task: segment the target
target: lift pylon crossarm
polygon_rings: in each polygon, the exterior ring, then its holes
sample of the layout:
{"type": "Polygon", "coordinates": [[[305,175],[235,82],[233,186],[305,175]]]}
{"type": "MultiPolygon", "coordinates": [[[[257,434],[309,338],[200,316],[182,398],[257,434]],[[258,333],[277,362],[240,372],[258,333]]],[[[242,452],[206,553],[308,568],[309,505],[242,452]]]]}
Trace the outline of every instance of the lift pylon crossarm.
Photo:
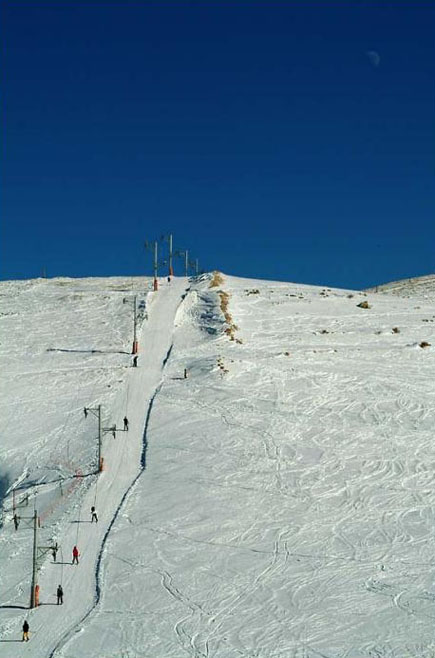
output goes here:
{"type": "Polygon", "coordinates": [[[37,554],[36,558],[37,562],[38,562],[44,558],[47,554],[48,553],[53,550],[53,546],[44,547],[46,546],[37,546],[37,554]]]}
{"type": "Polygon", "coordinates": [[[59,547],[55,545],[50,545],[52,546],[38,546],[38,550],[43,550],[47,552],[47,551],[55,549],[58,549],[59,547]]]}
{"type": "MultiPolygon", "coordinates": [[[[30,516],[20,516],[20,521],[34,521],[34,515],[30,516]]],[[[40,521],[38,516],[37,519],[38,525],[40,525],[40,521]]]]}
{"type": "Polygon", "coordinates": [[[91,413],[98,418],[99,412],[99,407],[84,407],[84,410],[91,413]]]}
{"type": "Polygon", "coordinates": [[[26,494],[21,500],[13,502],[13,503],[12,507],[3,507],[3,512],[6,513],[11,512],[15,513],[20,508],[24,507],[28,507],[29,503],[29,494],[26,494]]]}
{"type": "Polygon", "coordinates": [[[119,428],[116,427],[116,424],[108,428],[102,428],[103,433],[112,433],[114,439],[115,437],[116,439],[116,432],[124,431],[123,429],[119,428]]]}

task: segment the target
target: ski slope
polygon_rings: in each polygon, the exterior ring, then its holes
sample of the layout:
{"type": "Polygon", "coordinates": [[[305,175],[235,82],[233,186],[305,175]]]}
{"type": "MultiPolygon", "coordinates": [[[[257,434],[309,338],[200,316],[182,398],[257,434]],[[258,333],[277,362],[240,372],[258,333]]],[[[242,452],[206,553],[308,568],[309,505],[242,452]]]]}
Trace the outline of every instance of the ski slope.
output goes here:
{"type": "Polygon", "coordinates": [[[218,286],[210,288],[210,274],[197,280],[175,279],[152,294],[145,279],[44,280],[0,283],[2,306],[2,371],[8,375],[2,397],[1,470],[5,509],[10,510],[12,485],[30,494],[30,514],[36,506],[44,512],[39,537],[47,544],[56,538],[63,552],[56,565],[47,553],[39,573],[42,606],[32,611],[13,606],[28,606],[30,584],[31,530],[24,520],[16,533],[7,510],[0,533],[0,649],[3,656],[194,658],[275,657],[310,658],[425,657],[435,656],[434,511],[434,347],[420,347],[422,341],[435,345],[432,283],[390,291],[362,293],[294,284],[238,279],[226,275],[218,286]],[[130,432],[104,435],[105,470],[98,477],[91,467],[95,462],[95,418],[84,418],[82,407],[103,404],[104,427],[121,426],[125,413],[130,420],[130,432]],[[131,368],[131,311],[122,300],[135,294],[144,300],[148,319],[141,322],[139,368],[131,368]],[[31,642],[19,644],[24,617],[30,622],[31,642]],[[64,606],[52,608],[60,579],[65,592],[64,606]],[[81,552],[80,565],[71,566],[71,549],[76,542],[81,552]],[[98,526],[88,523],[93,502],[100,516],[98,526]],[[64,493],[59,495],[59,477],[64,478],[64,493]],[[371,308],[358,308],[360,301],[368,301],[371,308]]]}

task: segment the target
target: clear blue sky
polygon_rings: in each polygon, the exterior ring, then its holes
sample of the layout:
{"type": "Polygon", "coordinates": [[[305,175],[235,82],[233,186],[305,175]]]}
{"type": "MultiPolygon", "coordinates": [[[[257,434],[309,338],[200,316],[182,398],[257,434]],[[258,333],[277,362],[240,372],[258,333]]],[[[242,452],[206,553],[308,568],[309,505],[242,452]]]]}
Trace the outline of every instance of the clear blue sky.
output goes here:
{"type": "Polygon", "coordinates": [[[172,230],[177,248],[188,248],[206,270],[217,268],[235,275],[361,288],[378,282],[435,272],[435,83],[435,0],[194,0],[49,0],[3,0],[1,4],[1,85],[3,140],[1,171],[2,228],[0,278],[38,277],[45,265],[48,276],[83,276],[151,273],[151,256],[144,253],[143,242],[172,230]]]}

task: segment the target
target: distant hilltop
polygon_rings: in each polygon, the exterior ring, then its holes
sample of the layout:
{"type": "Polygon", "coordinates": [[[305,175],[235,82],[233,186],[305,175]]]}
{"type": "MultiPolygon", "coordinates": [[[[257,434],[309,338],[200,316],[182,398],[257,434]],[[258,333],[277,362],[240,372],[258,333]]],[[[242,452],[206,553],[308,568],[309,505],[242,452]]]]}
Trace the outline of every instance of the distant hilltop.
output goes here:
{"type": "Polygon", "coordinates": [[[401,296],[430,295],[435,295],[435,274],[429,274],[424,276],[408,278],[396,281],[389,282],[365,289],[366,292],[385,292],[401,296]]]}

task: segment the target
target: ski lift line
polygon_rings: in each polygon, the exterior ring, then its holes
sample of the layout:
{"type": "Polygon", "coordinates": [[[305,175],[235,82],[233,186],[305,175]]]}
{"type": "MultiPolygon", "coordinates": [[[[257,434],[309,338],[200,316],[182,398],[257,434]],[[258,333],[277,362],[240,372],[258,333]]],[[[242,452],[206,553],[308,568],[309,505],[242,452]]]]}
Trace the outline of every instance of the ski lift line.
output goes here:
{"type": "Polygon", "coordinates": [[[61,570],[60,583],[63,588],[63,583],[64,565],[64,560],[62,548],[60,545],[59,549],[61,560],[61,570]]]}
{"type": "MultiPolygon", "coordinates": [[[[68,440],[67,443],[67,451],[66,449],[67,457],[67,463],[70,463],[70,456],[69,458],[70,450],[70,444],[73,439],[73,436],[71,435],[68,440]]],[[[76,406],[78,402],[79,392],[80,382],[79,380],[77,387],[75,402],[75,406],[76,406]]],[[[93,398],[97,383],[98,380],[95,379],[92,390],[90,396],[92,398],[93,398]]],[[[74,411],[78,411],[79,407],[76,407],[78,408],[74,411]]],[[[76,467],[74,470],[77,471],[76,467]]]]}
{"type": "MultiPolygon", "coordinates": [[[[67,427],[72,416],[73,409],[76,405],[78,398],[79,395],[80,379],[77,384],[76,391],[76,395],[74,401],[74,402],[71,406],[59,438],[58,441],[59,442],[61,441],[65,433],[67,427]]],[[[72,439],[69,439],[67,443],[67,461],[69,461],[69,441],[72,439]]]]}
{"type": "Polygon", "coordinates": [[[129,393],[130,383],[130,379],[128,379],[127,384],[126,392],[125,411],[125,416],[127,416],[129,401],[129,393]]]}
{"type": "MultiPolygon", "coordinates": [[[[76,393],[75,399],[67,419],[67,421],[64,427],[64,429],[59,440],[60,441],[66,428],[67,423],[72,415],[73,412],[77,406],[78,400],[79,399],[80,379],[77,384],[76,393]]],[[[66,449],[66,455],[67,463],[70,463],[70,445],[72,438],[71,434],[70,436],[67,440],[66,449]]]]}
{"type": "Polygon", "coordinates": [[[76,540],[75,545],[78,546],[79,530],[81,519],[81,508],[79,505],[79,510],[77,526],[76,535],[76,540]]]}
{"type": "MultiPolygon", "coordinates": [[[[57,443],[61,442],[65,434],[67,428],[72,417],[73,409],[77,401],[79,392],[80,380],[77,385],[76,396],[72,405],[70,405],[70,408],[66,416],[66,419],[62,428],[59,438],[57,439],[57,443]]],[[[69,461],[69,441],[72,439],[69,439],[67,445],[67,461],[69,461]]]]}
{"type": "Polygon", "coordinates": [[[98,480],[99,478],[97,476],[95,486],[94,503],[93,503],[95,508],[96,506],[97,501],[98,485],[98,480]]]}

